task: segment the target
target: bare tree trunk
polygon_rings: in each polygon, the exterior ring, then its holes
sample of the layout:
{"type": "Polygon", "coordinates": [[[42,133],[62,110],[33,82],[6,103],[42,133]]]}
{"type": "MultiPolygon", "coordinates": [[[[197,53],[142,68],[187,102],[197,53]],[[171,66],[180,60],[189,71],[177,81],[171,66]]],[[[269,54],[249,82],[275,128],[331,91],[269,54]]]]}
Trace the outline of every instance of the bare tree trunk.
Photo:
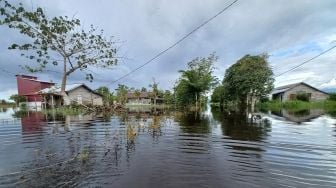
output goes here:
{"type": "Polygon", "coordinates": [[[63,75],[61,89],[61,94],[64,95],[65,94],[65,90],[67,78],[67,70],[66,63],[66,59],[64,56],[64,66],[63,75]]]}
{"type": "Polygon", "coordinates": [[[196,109],[197,111],[198,103],[197,105],[198,101],[197,93],[195,93],[196,103],[196,109]]]}
{"type": "Polygon", "coordinates": [[[62,80],[61,89],[61,94],[63,98],[63,104],[66,105],[67,105],[66,102],[65,98],[66,96],[65,88],[66,89],[67,73],[66,59],[64,56],[64,67],[62,80]]]}
{"type": "Polygon", "coordinates": [[[154,106],[156,106],[156,99],[157,97],[155,93],[154,98],[154,106]]]}

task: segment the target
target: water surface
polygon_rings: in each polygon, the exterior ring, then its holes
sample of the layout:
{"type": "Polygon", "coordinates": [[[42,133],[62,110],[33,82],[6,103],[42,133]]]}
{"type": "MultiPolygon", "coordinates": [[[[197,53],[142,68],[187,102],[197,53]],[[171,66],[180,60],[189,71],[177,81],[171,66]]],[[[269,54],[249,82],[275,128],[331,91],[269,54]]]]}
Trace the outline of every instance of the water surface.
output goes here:
{"type": "Polygon", "coordinates": [[[214,109],[200,113],[190,112],[165,111],[155,112],[151,110],[131,110],[125,113],[109,115],[95,114],[68,116],[53,114],[46,115],[38,112],[21,113],[10,110],[5,112],[7,120],[8,112],[15,117],[20,117],[18,121],[12,121],[0,122],[0,186],[5,187],[117,187],[336,187],[336,119],[326,114],[313,111],[298,113],[284,111],[262,114],[270,121],[260,124],[248,124],[243,116],[224,113],[214,109]]]}

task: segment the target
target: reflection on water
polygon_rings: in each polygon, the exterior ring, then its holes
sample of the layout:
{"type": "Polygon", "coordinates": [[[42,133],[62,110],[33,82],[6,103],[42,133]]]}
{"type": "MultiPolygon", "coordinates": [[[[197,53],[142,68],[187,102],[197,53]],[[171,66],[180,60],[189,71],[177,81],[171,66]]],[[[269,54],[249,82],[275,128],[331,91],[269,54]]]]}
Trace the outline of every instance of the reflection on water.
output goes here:
{"type": "Polygon", "coordinates": [[[276,116],[285,118],[288,121],[299,123],[306,122],[308,122],[319,117],[324,114],[325,114],[324,110],[320,109],[310,109],[296,110],[292,110],[282,109],[279,111],[272,111],[271,113],[276,116]]]}
{"type": "Polygon", "coordinates": [[[9,187],[114,187],[308,187],[336,187],[336,130],[335,126],[336,120],[318,111],[308,111],[294,112],[282,111],[275,114],[265,115],[272,123],[254,124],[248,124],[244,115],[223,113],[215,109],[204,112],[181,112],[165,110],[156,111],[152,109],[141,110],[137,109],[130,109],[126,112],[118,114],[85,114],[73,116],[65,116],[58,114],[44,114],[37,112],[16,113],[14,117],[21,117],[20,121],[0,124],[0,186],[9,187]],[[307,126],[293,126],[292,122],[299,122],[307,126]]]}

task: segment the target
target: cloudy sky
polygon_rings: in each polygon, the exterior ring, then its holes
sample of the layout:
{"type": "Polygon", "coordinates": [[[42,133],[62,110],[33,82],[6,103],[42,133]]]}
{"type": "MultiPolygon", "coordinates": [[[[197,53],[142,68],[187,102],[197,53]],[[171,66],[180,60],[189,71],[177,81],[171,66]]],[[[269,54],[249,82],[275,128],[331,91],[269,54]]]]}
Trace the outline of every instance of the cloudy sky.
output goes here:
{"type": "MultiPolygon", "coordinates": [[[[179,75],[177,71],[186,68],[186,63],[196,57],[204,57],[213,52],[220,56],[215,65],[217,68],[215,74],[222,81],[225,69],[245,55],[266,53],[270,55],[270,62],[276,76],[331,47],[336,45],[336,1],[332,0],[317,1],[313,0],[284,0],[280,1],[252,0],[239,0],[236,4],[174,48],[169,51],[153,62],[119,82],[132,87],[147,87],[154,77],[159,83],[159,87],[163,89],[171,89],[179,75]]],[[[111,84],[112,81],[127,73],[134,68],[142,64],[179,39],[210,17],[232,2],[227,0],[186,0],[182,1],[162,0],[98,0],[94,1],[86,0],[62,0],[56,1],[29,0],[23,1],[28,10],[39,6],[44,8],[49,17],[63,15],[74,16],[80,19],[85,28],[92,24],[105,31],[105,36],[113,36],[118,43],[119,55],[123,57],[119,65],[111,70],[92,70],[96,79],[93,83],[86,82],[84,73],[79,72],[69,77],[69,83],[75,83],[84,82],[94,88],[103,85],[115,90],[117,83],[111,84]]],[[[276,85],[283,85],[289,83],[303,81],[319,88],[336,86],[336,49],[291,72],[276,78],[276,85]]],[[[0,71],[0,98],[6,98],[11,94],[16,93],[16,81],[13,73],[28,73],[18,65],[27,63],[26,59],[20,57],[20,52],[7,50],[7,46],[14,42],[27,40],[16,32],[5,27],[0,27],[0,58],[1,68],[5,69],[0,71]]],[[[61,75],[53,72],[35,74],[45,80],[51,80],[59,83],[61,75]]],[[[48,67],[51,69],[59,70],[59,67],[48,67]]]]}

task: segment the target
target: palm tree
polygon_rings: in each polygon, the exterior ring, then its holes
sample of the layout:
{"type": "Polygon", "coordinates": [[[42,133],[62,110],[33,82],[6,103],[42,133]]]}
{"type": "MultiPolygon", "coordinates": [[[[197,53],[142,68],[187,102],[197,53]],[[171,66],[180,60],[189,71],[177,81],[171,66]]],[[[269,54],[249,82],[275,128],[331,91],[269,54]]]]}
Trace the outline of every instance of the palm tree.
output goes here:
{"type": "Polygon", "coordinates": [[[213,71],[213,64],[217,59],[217,58],[214,54],[210,54],[210,56],[206,58],[197,58],[188,63],[189,69],[190,70],[183,71],[185,70],[178,71],[181,73],[181,77],[180,82],[181,83],[187,86],[187,90],[193,94],[194,92],[196,108],[200,98],[200,94],[203,92],[207,91],[217,83],[217,79],[212,75],[213,71]]]}
{"type": "Polygon", "coordinates": [[[141,91],[137,89],[136,89],[134,93],[135,97],[137,97],[137,103],[139,104],[140,97],[141,95],[141,91]]]}
{"type": "Polygon", "coordinates": [[[156,101],[158,94],[159,91],[158,86],[158,82],[155,81],[155,78],[153,78],[153,83],[148,86],[152,88],[152,94],[154,101],[154,105],[156,105],[156,101]]]}
{"type": "Polygon", "coordinates": [[[122,104],[125,104],[127,100],[128,87],[126,85],[120,84],[119,83],[117,90],[117,97],[118,101],[122,104]]]}

